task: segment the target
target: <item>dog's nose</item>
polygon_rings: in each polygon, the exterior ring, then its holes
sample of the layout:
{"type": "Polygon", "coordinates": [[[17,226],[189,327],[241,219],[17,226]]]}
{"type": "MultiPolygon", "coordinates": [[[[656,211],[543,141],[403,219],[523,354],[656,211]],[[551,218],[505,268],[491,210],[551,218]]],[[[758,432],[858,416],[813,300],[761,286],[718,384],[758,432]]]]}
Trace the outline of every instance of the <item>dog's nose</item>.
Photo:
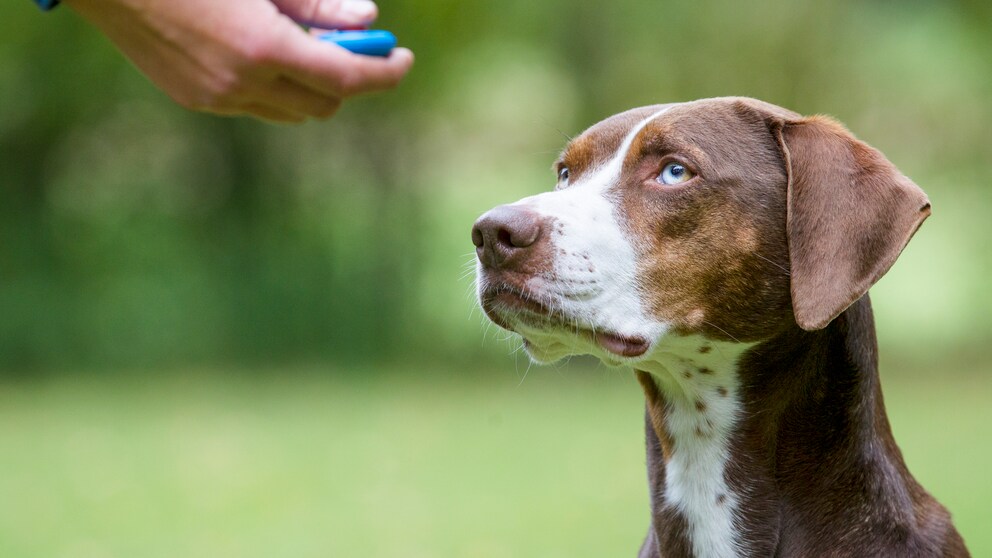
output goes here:
{"type": "Polygon", "coordinates": [[[502,267],[534,245],[540,236],[542,230],[540,217],[535,212],[519,206],[504,205],[495,208],[486,213],[477,220],[472,229],[472,238],[479,260],[486,266],[494,268],[502,267]]]}

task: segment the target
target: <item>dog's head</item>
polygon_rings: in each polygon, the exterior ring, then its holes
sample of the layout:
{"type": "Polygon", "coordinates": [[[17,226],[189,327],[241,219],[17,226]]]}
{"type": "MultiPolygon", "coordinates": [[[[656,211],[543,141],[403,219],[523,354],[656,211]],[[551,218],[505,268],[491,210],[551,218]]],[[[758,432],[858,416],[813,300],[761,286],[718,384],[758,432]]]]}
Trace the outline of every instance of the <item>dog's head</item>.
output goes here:
{"type": "Polygon", "coordinates": [[[843,126],[825,117],[806,117],[754,99],[722,98],[633,109],[598,123],[570,142],[554,166],[558,179],[555,190],[492,209],[477,221],[471,233],[478,252],[478,293],[484,311],[496,324],[520,334],[532,359],[548,363],[570,354],[591,353],[612,364],[648,358],[665,340],[697,335],[716,340],[758,342],[789,326],[820,330],[860,297],[888,270],[930,210],[925,194],[875,150],[854,138],[843,126]]]}

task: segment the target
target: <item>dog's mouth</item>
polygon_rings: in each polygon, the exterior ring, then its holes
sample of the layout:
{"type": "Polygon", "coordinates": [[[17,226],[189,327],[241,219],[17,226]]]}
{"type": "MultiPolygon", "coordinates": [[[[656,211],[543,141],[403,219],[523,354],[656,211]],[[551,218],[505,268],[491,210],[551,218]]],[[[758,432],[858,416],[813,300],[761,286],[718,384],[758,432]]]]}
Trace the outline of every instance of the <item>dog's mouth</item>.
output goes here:
{"type": "Polygon", "coordinates": [[[528,338],[528,330],[535,330],[548,334],[560,334],[564,336],[578,337],[617,357],[630,358],[637,358],[647,353],[651,345],[650,341],[642,337],[625,335],[611,331],[589,326],[569,316],[565,311],[557,307],[547,296],[541,297],[524,290],[505,285],[501,285],[483,292],[481,299],[483,309],[489,318],[502,328],[519,333],[524,337],[525,345],[529,346],[533,341],[528,338]]]}

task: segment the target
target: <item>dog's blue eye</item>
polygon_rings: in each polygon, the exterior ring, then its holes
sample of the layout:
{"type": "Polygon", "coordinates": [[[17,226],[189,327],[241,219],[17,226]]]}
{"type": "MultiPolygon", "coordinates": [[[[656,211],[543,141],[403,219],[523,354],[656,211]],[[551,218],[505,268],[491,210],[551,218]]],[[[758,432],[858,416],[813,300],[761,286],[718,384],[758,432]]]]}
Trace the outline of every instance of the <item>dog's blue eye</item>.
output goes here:
{"type": "Polygon", "coordinates": [[[569,178],[570,172],[568,167],[561,167],[558,173],[558,181],[562,183],[567,183],[569,178]]]}
{"type": "Polygon", "coordinates": [[[693,173],[680,163],[673,162],[667,164],[657,178],[657,181],[666,185],[676,185],[687,181],[693,177],[693,173]]]}

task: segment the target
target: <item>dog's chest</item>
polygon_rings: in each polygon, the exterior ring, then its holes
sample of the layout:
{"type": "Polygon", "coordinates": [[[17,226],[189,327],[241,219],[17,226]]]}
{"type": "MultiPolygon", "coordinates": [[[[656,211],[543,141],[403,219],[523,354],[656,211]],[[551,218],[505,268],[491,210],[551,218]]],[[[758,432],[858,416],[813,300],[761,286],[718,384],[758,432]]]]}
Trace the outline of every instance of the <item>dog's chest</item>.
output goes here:
{"type": "Polygon", "coordinates": [[[660,395],[660,426],[664,431],[659,433],[665,453],[664,505],[684,520],[693,554],[699,558],[721,558],[738,556],[741,552],[741,541],[734,520],[741,497],[733,491],[726,480],[726,470],[731,457],[731,440],[742,409],[739,394],[736,361],[748,345],[713,342],[692,338],[679,343],[672,352],[659,355],[655,366],[644,367],[656,380],[660,395]]]}

